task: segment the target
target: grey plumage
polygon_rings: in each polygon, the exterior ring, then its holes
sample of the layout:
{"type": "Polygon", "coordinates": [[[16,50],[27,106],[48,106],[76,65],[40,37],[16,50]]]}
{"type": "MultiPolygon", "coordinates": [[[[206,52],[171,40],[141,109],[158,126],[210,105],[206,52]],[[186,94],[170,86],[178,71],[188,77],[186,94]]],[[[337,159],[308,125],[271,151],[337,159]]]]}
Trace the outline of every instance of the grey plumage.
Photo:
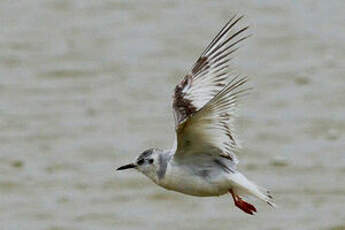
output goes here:
{"type": "Polygon", "coordinates": [[[158,158],[159,168],[157,172],[157,175],[159,179],[163,179],[163,178],[165,175],[167,168],[168,163],[170,160],[172,156],[170,153],[171,152],[162,152],[164,153],[159,154],[158,158]]]}
{"type": "Polygon", "coordinates": [[[257,186],[240,173],[237,169],[238,160],[235,154],[239,152],[240,146],[235,133],[234,124],[238,102],[251,89],[245,86],[248,79],[232,72],[229,66],[232,54],[238,49],[238,44],[250,36],[245,34],[249,27],[236,28],[242,17],[233,16],[216,36],[198,59],[190,71],[175,88],[172,106],[174,111],[176,138],[172,150],[149,149],[140,154],[134,162],[119,168],[119,170],[130,168],[135,168],[147,176],[158,185],[171,190],[194,196],[218,196],[229,192],[232,196],[236,206],[249,214],[253,214],[256,210],[254,206],[244,201],[240,196],[249,195],[256,197],[272,205],[271,198],[267,191],[257,186]]]}

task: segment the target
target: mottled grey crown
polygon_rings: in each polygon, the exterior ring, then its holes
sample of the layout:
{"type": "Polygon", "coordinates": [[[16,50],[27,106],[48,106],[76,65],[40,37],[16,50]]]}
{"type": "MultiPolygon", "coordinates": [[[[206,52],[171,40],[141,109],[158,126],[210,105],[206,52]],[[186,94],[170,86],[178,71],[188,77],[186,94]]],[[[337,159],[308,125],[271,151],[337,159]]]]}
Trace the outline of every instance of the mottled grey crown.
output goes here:
{"type": "Polygon", "coordinates": [[[138,160],[145,159],[151,155],[152,155],[153,151],[154,153],[154,148],[150,148],[152,149],[149,149],[140,154],[138,158],[136,159],[138,160]]]}

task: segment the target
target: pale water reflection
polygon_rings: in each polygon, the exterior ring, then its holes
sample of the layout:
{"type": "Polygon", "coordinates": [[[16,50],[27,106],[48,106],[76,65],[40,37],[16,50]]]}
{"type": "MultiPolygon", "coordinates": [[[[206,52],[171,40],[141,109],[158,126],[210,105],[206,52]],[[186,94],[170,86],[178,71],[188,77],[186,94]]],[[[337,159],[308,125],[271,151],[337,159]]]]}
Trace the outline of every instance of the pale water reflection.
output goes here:
{"type": "Polygon", "coordinates": [[[343,208],[345,201],[345,105],[344,80],[345,38],[344,17],[345,1],[197,1],[193,2],[121,1],[86,1],[34,0],[30,1],[0,1],[0,229],[12,230],[25,229],[65,230],[70,229],[258,229],[314,229],[336,230],[345,229],[345,213],[343,208]],[[213,36],[233,14],[238,12],[244,14],[254,36],[247,40],[236,56],[234,63],[238,70],[249,76],[254,90],[242,107],[238,128],[244,148],[239,157],[248,177],[271,189],[279,208],[270,210],[264,203],[256,202],[259,213],[252,218],[234,207],[231,197],[207,198],[196,198],[166,191],[156,186],[143,176],[134,172],[118,173],[113,169],[132,159],[142,150],[152,146],[171,147],[174,135],[170,103],[173,87],[186,72],[213,36]]]}

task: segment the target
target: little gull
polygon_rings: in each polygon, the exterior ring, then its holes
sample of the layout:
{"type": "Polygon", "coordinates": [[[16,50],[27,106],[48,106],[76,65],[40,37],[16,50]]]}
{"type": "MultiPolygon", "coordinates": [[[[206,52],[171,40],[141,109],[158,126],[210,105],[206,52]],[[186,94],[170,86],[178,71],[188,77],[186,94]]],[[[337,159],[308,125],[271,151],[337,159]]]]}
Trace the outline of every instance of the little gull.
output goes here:
{"type": "Polygon", "coordinates": [[[121,170],[133,168],[139,171],[151,179],[154,183],[167,189],[194,196],[218,196],[230,193],[236,206],[247,213],[253,215],[256,209],[253,205],[244,200],[242,196],[250,196],[255,197],[274,207],[272,198],[268,190],[259,187],[237,170],[238,159],[235,154],[239,152],[240,146],[235,134],[233,125],[236,114],[236,109],[240,99],[247,94],[249,88],[244,87],[248,79],[232,72],[229,66],[232,54],[239,48],[238,44],[250,36],[244,34],[249,26],[237,29],[238,23],[244,16],[233,16],[207,47],[193,66],[191,70],[180,82],[175,88],[172,105],[174,112],[176,136],[172,150],[163,150],[156,148],[149,149],[143,152],[131,163],[118,168],[117,170],[121,170]]]}

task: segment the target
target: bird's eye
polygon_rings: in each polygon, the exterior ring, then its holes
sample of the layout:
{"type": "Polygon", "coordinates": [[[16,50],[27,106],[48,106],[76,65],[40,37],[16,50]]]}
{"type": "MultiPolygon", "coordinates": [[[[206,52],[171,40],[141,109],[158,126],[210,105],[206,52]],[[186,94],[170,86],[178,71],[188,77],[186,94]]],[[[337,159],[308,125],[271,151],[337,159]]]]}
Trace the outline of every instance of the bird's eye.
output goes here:
{"type": "Polygon", "coordinates": [[[151,164],[155,161],[152,159],[151,159],[149,160],[149,164],[151,164]]]}
{"type": "Polygon", "coordinates": [[[144,163],[144,159],[142,159],[137,162],[138,165],[142,165],[144,163]]]}

